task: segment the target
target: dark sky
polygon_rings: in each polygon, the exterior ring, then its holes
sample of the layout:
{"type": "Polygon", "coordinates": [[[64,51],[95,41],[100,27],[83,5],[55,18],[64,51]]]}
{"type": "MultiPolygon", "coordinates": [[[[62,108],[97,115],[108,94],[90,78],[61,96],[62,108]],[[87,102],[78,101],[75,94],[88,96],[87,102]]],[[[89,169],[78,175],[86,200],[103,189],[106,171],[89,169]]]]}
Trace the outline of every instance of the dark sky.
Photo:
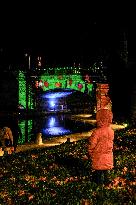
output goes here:
{"type": "Polygon", "coordinates": [[[10,5],[3,10],[1,6],[1,12],[2,10],[0,21],[1,25],[0,48],[4,48],[4,52],[13,59],[23,59],[24,54],[27,50],[32,55],[43,55],[50,62],[58,62],[71,63],[74,61],[92,61],[99,55],[105,51],[116,50],[119,48],[121,36],[121,33],[125,31],[128,39],[130,33],[131,53],[135,44],[132,44],[132,41],[135,37],[133,30],[134,17],[133,19],[128,12],[118,5],[114,8],[111,4],[108,8],[104,5],[100,5],[96,3],[96,5],[84,4],[61,4],[50,2],[50,5],[42,4],[39,1],[29,5],[30,4],[24,2],[21,6],[21,4],[10,7],[10,5]]]}
{"type": "MultiPolygon", "coordinates": [[[[123,96],[126,96],[126,92],[127,88],[129,94],[128,81],[131,82],[131,77],[126,76],[126,78],[122,77],[122,73],[119,74],[120,65],[116,61],[115,54],[118,54],[120,46],[121,36],[125,32],[128,42],[128,53],[131,58],[136,59],[136,52],[135,5],[131,5],[131,9],[126,2],[114,4],[109,0],[109,4],[96,2],[92,4],[89,0],[88,4],[84,1],[78,1],[78,3],[69,3],[70,1],[55,1],[55,3],[50,0],[50,4],[47,5],[47,1],[42,3],[39,1],[33,1],[29,3],[28,1],[16,1],[13,6],[13,1],[4,3],[6,4],[0,6],[0,65],[3,70],[2,61],[13,64],[19,63],[20,64],[24,64],[24,53],[29,52],[34,62],[34,58],[39,55],[42,55],[47,64],[57,65],[60,64],[72,66],[74,62],[84,64],[92,64],[99,56],[106,55],[113,55],[111,63],[112,67],[112,82],[113,98],[117,103],[117,108],[120,100],[119,110],[122,106],[123,96]],[[117,96],[121,96],[119,100],[117,99],[117,96]],[[123,79],[121,84],[120,79],[123,79]]],[[[116,103],[114,102],[115,107],[116,107],[116,103]]]]}

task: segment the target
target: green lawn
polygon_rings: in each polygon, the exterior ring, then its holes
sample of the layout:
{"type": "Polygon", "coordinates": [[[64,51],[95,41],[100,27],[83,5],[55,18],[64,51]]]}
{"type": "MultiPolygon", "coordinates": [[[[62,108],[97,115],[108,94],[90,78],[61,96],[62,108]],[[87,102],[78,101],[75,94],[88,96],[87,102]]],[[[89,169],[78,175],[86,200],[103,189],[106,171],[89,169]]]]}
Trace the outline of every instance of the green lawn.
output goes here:
{"type": "Polygon", "coordinates": [[[9,156],[0,158],[0,204],[17,205],[31,204],[36,205],[38,204],[43,205],[76,205],[85,204],[123,205],[136,204],[136,194],[135,189],[136,185],[135,174],[136,157],[134,144],[136,140],[135,134],[136,130],[128,130],[128,128],[123,131],[115,131],[114,150],[114,169],[109,173],[109,177],[113,182],[107,187],[97,187],[95,183],[92,183],[90,179],[92,174],[91,163],[85,156],[87,152],[87,139],[81,140],[77,142],[69,143],[64,143],[59,146],[31,150],[10,155],[9,156]]]}

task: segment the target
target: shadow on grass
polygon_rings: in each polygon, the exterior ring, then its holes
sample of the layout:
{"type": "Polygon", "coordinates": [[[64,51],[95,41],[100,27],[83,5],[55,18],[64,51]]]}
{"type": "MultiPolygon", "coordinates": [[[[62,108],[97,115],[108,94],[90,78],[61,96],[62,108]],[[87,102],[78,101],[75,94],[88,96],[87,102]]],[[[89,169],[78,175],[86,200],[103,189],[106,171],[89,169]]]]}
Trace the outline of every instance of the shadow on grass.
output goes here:
{"type": "Polygon", "coordinates": [[[83,161],[83,160],[79,158],[75,158],[75,157],[68,155],[70,156],[60,156],[57,154],[53,155],[55,156],[55,163],[59,164],[57,165],[61,167],[62,166],[66,168],[71,176],[89,176],[90,174],[90,170],[88,165],[86,161],[83,161]]]}

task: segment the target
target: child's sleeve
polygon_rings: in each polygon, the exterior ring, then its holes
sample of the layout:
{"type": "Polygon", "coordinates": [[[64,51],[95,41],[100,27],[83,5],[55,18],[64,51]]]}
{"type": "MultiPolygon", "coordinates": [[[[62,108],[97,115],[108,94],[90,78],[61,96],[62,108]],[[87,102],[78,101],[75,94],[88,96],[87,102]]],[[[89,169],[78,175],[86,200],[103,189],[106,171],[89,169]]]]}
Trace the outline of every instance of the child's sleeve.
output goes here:
{"type": "Polygon", "coordinates": [[[92,156],[94,150],[97,144],[98,140],[98,135],[99,135],[97,130],[95,130],[89,138],[89,142],[88,149],[89,155],[92,156]]]}

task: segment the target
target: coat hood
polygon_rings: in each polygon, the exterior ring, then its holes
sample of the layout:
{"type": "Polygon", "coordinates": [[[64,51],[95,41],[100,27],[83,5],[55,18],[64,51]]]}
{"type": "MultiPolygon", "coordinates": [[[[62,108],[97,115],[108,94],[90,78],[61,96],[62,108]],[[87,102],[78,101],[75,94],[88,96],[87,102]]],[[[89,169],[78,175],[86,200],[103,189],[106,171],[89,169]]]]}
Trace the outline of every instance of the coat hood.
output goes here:
{"type": "Polygon", "coordinates": [[[112,123],[113,115],[111,110],[106,109],[103,109],[99,110],[96,114],[96,118],[97,126],[99,127],[108,126],[112,123]]]}

